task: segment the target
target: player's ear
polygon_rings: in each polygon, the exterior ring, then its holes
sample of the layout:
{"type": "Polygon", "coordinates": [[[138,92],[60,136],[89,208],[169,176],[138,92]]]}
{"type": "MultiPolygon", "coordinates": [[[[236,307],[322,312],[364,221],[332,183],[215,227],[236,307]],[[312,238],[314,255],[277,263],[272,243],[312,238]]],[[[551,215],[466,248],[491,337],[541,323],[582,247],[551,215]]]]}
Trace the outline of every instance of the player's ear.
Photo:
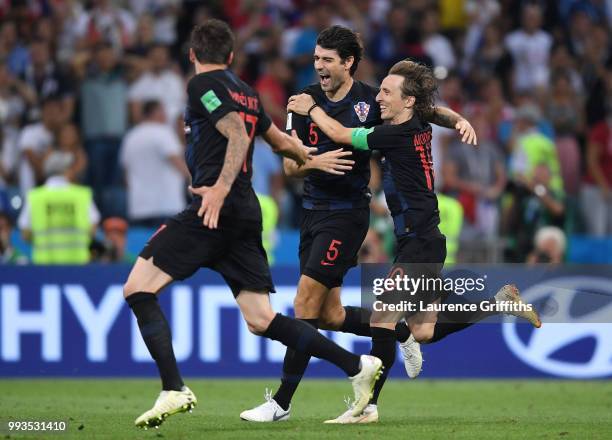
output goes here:
{"type": "Polygon", "coordinates": [[[231,51],[228,57],[227,64],[228,66],[232,64],[234,57],[234,53],[235,52],[231,51]]]}
{"type": "Polygon", "coordinates": [[[414,96],[409,96],[405,98],[404,97],[405,107],[409,109],[413,107],[414,107],[416,100],[414,96]]]}
{"type": "Polygon", "coordinates": [[[191,63],[195,63],[196,60],[195,53],[193,49],[194,48],[189,48],[189,60],[191,63]]]}
{"type": "Polygon", "coordinates": [[[354,62],[354,57],[352,56],[348,56],[344,61],[345,68],[346,70],[350,70],[354,62]]]}

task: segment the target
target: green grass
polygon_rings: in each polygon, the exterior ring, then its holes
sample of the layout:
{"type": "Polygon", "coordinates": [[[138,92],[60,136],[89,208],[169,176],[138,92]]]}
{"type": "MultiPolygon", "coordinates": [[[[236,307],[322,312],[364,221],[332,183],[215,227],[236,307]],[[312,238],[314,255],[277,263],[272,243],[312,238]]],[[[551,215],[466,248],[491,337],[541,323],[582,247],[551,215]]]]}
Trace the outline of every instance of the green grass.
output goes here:
{"type": "Polygon", "coordinates": [[[180,414],[169,418],[158,430],[140,431],[133,427],[133,419],[151,406],[158,392],[158,380],[101,380],[0,380],[0,440],[18,438],[69,439],[262,439],[329,438],[430,439],[612,439],[612,382],[526,381],[390,381],[383,392],[379,407],[380,423],[370,425],[330,426],[320,423],[325,419],[337,416],[345,409],[342,397],[350,392],[349,381],[304,381],[294,400],[292,419],[286,422],[271,424],[256,424],[239,421],[238,413],[262,402],[264,388],[275,384],[275,380],[189,380],[188,384],[199,398],[199,404],[192,414],[180,414]],[[63,434],[16,434],[7,432],[6,423],[10,420],[65,420],[69,422],[68,432],[63,434]]]}

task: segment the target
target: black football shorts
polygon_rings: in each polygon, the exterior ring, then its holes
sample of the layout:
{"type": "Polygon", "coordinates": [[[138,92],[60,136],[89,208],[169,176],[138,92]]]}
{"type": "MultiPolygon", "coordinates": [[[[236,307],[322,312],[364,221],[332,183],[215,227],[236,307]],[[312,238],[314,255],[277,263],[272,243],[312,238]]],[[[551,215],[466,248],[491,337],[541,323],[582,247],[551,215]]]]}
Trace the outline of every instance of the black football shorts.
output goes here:
{"type": "Polygon", "coordinates": [[[352,267],[357,265],[359,250],[366,236],[369,226],[369,208],[364,208],[345,210],[314,210],[302,209],[302,217],[300,229],[300,243],[299,247],[300,273],[312,278],[329,288],[341,286],[346,272],[352,267]]]}
{"type": "Polygon", "coordinates": [[[241,290],[268,292],[275,292],[271,276],[266,253],[262,245],[261,234],[261,223],[244,220],[236,220],[226,217],[220,217],[218,228],[214,230],[204,227],[202,221],[195,211],[188,209],[165,222],[150,239],[139,255],[146,260],[153,256],[153,264],[176,280],[182,280],[191,276],[201,267],[209,268],[221,274],[236,297],[241,290]]]}

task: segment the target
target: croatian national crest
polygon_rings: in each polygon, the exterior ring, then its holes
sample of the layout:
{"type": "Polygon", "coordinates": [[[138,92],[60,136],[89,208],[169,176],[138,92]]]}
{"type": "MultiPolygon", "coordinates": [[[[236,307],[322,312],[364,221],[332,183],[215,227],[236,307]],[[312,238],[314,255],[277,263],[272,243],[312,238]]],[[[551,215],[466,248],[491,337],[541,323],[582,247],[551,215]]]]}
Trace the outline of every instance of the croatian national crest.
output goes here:
{"type": "Polygon", "coordinates": [[[369,112],[370,106],[370,105],[364,102],[358,102],[355,106],[354,104],[354,109],[359,119],[362,123],[366,121],[369,112]]]}

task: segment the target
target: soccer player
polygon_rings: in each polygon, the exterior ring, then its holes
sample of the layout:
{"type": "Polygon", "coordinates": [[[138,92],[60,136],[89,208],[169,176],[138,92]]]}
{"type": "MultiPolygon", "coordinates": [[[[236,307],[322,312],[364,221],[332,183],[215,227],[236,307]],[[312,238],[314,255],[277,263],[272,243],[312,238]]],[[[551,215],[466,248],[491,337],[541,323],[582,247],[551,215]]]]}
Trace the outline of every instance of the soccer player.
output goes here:
{"type": "MultiPolygon", "coordinates": [[[[373,343],[371,354],[381,358],[394,358],[396,351],[395,340],[399,341],[408,375],[415,378],[421,370],[422,359],[419,346],[410,335],[405,323],[398,324],[394,337],[376,328],[371,329],[362,309],[357,307],[343,307],[340,298],[340,287],[347,271],[357,263],[357,255],[369,228],[369,209],[370,151],[348,148],[355,163],[352,169],[342,176],[328,174],[313,170],[309,164],[299,166],[291,161],[283,160],[286,175],[304,178],[304,189],[299,251],[301,277],[294,303],[295,316],[311,326],[372,337],[373,343]]],[[[314,67],[320,78],[319,82],[304,89],[332,117],[347,127],[373,127],[382,123],[380,109],[375,99],[378,89],[352,78],[364,52],[358,35],[349,29],[339,26],[332,26],[319,33],[314,54],[314,67]]],[[[270,422],[279,420],[278,413],[284,416],[281,420],[288,420],[290,413],[290,403],[308,364],[309,355],[288,349],[284,360],[281,384],[276,393],[259,406],[241,413],[240,417],[247,421],[270,422]]],[[[330,139],[310,118],[289,113],[287,128],[294,129],[304,144],[317,147],[320,153],[347,146],[330,139]]],[[[436,107],[429,117],[432,122],[451,128],[472,127],[459,115],[448,109],[436,107]]],[[[376,409],[376,402],[380,391],[379,382],[375,387],[371,408],[376,409]]],[[[378,414],[373,413],[370,419],[374,421],[378,414]]]]}
{"type": "Polygon", "coordinates": [[[333,363],[344,371],[350,378],[360,410],[368,404],[376,378],[380,375],[381,360],[373,356],[357,356],[343,349],[303,322],[273,312],[268,295],[274,288],[261,239],[262,223],[260,207],[251,185],[253,137],[261,134],[277,153],[303,164],[311,152],[298,139],[288,136],[273,125],[262,107],[257,94],[227,68],[233,57],[233,36],[227,24],[218,20],[209,20],[194,28],[191,35],[190,60],[194,65],[196,74],[189,82],[185,126],[188,143],[186,158],[192,180],[194,199],[191,206],[163,224],[144,247],[124,286],[125,299],[135,315],[144,341],[159,370],[163,388],[153,407],[135,420],[135,425],[144,428],[159,425],[170,415],[190,410],[197,402],[194,393],[183,383],[173,351],[170,330],[156,296],[168,283],[189,277],[201,267],[209,267],[222,275],[231,289],[250,331],[333,363]]]}
{"type": "MultiPolygon", "coordinates": [[[[427,122],[434,108],[434,96],[437,86],[436,81],[430,69],[413,61],[403,60],[394,65],[383,81],[376,97],[385,124],[369,128],[353,128],[345,127],[326,113],[313,96],[305,94],[289,98],[288,110],[307,116],[328,136],[339,144],[351,145],[358,150],[380,150],[384,157],[383,176],[385,196],[393,218],[398,245],[395,263],[400,263],[399,269],[405,270],[406,263],[411,278],[419,278],[422,274],[431,279],[439,278],[446,255],[446,241],[438,226],[440,219],[434,187],[433,166],[431,152],[431,127],[427,122]]],[[[418,342],[435,342],[450,334],[465,328],[496,312],[484,313],[481,309],[470,312],[443,312],[444,322],[438,322],[437,311],[419,312],[406,318],[411,333],[418,342]]],[[[389,338],[394,336],[395,322],[405,314],[399,313],[392,317],[373,313],[370,322],[372,333],[381,332],[389,338]]],[[[506,285],[490,300],[491,304],[503,301],[523,304],[516,286],[506,285]]],[[[350,410],[328,423],[362,423],[370,418],[373,409],[368,408],[356,417],[350,410]]],[[[526,319],[536,327],[541,325],[536,311],[513,311],[509,313],[526,319]]],[[[461,132],[464,142],[476,145],[476,136],[471,127],[463,126],[461,132]]],[[[429,292],[428,301],[438,303],[446,299],[444,292],[429,292]]],[[[383,357],[383,364],[388,372],[394,360],[383,357]]],[[[385,378],[384,374],[376,385],[381,386],[385,378]]]]}

